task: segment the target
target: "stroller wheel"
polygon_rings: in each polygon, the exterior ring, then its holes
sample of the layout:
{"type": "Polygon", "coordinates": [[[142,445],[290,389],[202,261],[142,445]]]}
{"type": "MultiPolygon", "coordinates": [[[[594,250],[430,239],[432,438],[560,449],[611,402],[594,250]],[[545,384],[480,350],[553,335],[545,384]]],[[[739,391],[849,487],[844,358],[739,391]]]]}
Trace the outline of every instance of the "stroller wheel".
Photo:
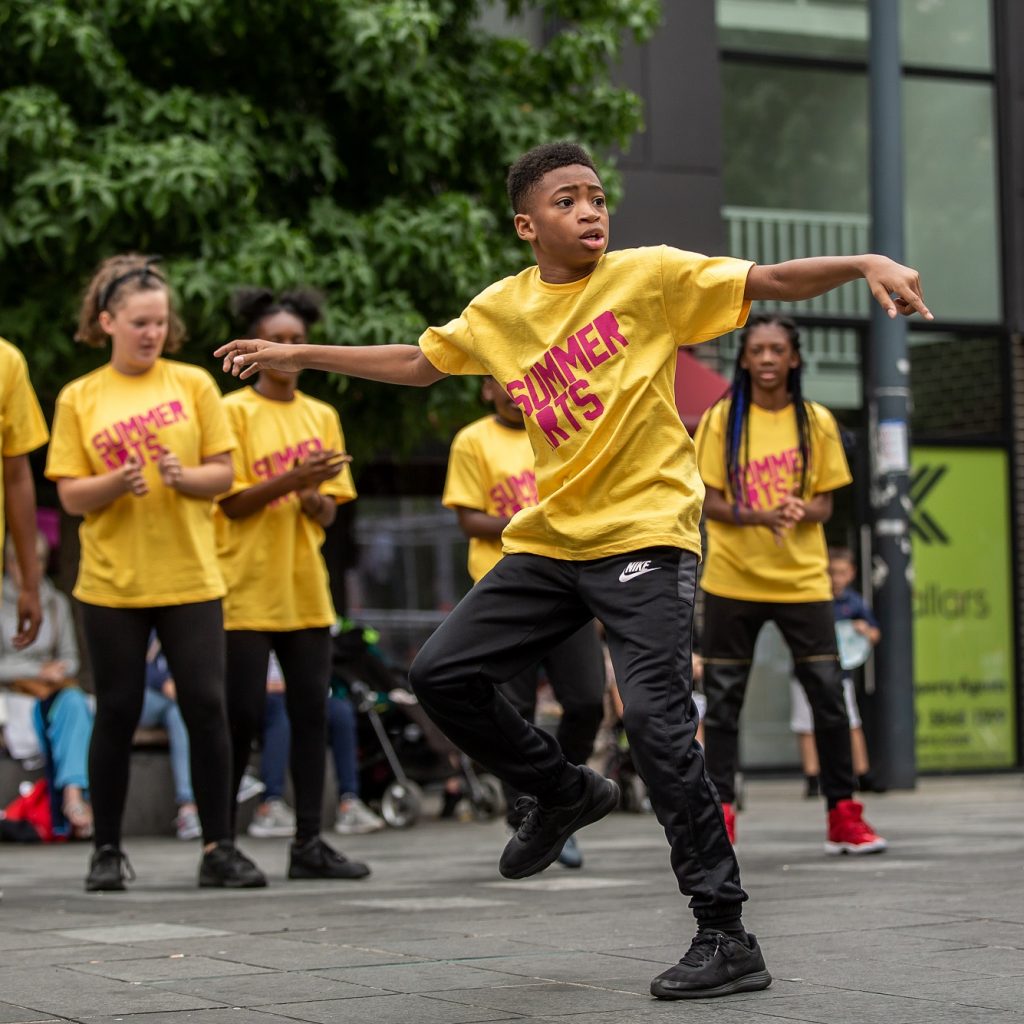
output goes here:
{"type": "Polygon", "coordinates": [[[489,774],[481,774],[477,777],[478,787],[478,792],[473,802],[473,814],[479,820],[491,820],[503,814],[505,809],[505,800],[500,781],[494,776],[489,774]]]}
{"type": "Polygon", "coordinates": [[[394,828],[407,828],[414,825],[421,813],[423,796],[422,791],[418,785],[412,782],[401,783],[393,780],[386,788],[381,798],[381,814],[387,824],[394,828]]]}

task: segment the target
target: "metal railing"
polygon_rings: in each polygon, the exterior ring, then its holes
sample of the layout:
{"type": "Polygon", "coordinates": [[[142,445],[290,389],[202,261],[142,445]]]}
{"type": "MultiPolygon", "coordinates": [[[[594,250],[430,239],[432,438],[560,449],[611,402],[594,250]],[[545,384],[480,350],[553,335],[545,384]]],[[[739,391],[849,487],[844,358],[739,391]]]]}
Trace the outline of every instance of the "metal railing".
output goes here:
{"type": "MultiPolygon", "coordinates": [[[[799,210],[784,210],[731,206],[724,206],[721,213],[727,225],[730,254],[765,264],[810,256],[845,255],[866,252],[868,248],[870,221],[868,214],[846,213],[827,213],[799,210]]],[[[865,288],[854,283],[842,287],[817,298],[800,304],[799,309],[806,313],[868,317],[870,298],[865,288]]]]}

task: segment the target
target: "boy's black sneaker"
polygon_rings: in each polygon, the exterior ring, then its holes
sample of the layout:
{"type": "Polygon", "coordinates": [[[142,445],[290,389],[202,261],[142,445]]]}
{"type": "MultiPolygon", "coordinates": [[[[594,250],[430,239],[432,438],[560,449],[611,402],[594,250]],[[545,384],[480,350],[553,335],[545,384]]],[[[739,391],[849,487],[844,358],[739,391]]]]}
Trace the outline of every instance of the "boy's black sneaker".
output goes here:
{"type": "Polygon", "coordinates": [[[103,845],[96,849],[91,858],[89,872],[85,881],[86,892],[107,891],[123,891],[125,880],[134,881],[136,877],[128,858],[120,849],[112,845],[103,845]]]}
{"type": "Polygon", "coordinates": [[[607,779],[586,767],[581,767],[583,790],[581,796],[571,804],[547,806],[537,802],[526,814],[514,835],[508,840],[499,862],[499,871],[504,878],[515,879],[527,877],[541,871],[555,861],[569,837],[580,829],[599,820],[615,808],[619,801],[619,788],[614,781],[607,779]]]}
{"type": "Polygon", "coordinates": [[[221,840],[211,851],[204,853],[201,861],[198,880],[199,887],[211,887],[240,889],[245,888],[261,888],[267,885],[266,877],[251,860],[239,851],[231,840],[221,840]]]}
{"type": "Polygon", "coordinates": [[[718,931],[710,930],[697,933],[688,951],[678,963],[652,980],[650,990],[652,995],[661,999],[707,998],[767,988],[773,980],[766,968],[760,948],[753,934],[747,933],[745,939],[718,931]]]}
{"type": "Polygon", "coordinates": [[[290,851],[288,878],[293,879],[360,879],[368,876],[371,872],[369,866],[363,863],[350,860],[335,850],[320,837],[314,837],[301,845],[291,844],[290,851]]]}

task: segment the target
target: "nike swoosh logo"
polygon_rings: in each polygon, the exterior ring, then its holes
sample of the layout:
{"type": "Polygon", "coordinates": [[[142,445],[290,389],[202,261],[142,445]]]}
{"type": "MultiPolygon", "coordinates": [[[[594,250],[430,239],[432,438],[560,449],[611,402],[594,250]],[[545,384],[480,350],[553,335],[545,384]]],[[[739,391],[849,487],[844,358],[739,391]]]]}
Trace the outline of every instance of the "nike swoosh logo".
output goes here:
{"type": "Polygon", "coordinates": [[[635,577],[658,570],[662,567],[652,567],[631,572],[624,570],[619,574],[619,582],[626,582],[635,577]]]}

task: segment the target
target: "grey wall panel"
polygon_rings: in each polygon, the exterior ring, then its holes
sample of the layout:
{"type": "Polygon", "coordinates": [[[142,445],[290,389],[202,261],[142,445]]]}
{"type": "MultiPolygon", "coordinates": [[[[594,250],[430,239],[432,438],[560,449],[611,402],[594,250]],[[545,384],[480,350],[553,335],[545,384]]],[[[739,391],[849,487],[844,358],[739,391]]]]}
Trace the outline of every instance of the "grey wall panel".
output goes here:
{"type": "Polygon", "coordinates": [[[624,174],[625,196],[616,213],[612,247],[664,242],[700,251],[722,253],[725,247],[725,229],[719,212],[722,204],[722,100],[714,6],[709,0],[671,0],[665,4],[662,26],[645,46],[628,46],[619,70],[619,80],[639,93],[644,99],[646,130],[634,140],[619,162],[624,174]]]}
{"type": "Polygon", "coordinates": [[[1024,333],[1024,61],[1020,58],[1024,51],[1024,5],[1017,0],[996,0],[996,47],[1000,101],[1001,167],[1003,178],[1004,222],[1004,275],[1007,313],[1010,329],[1019,334],[1024,333]]]}
{"type": "Polygon", "coordinates": [[[636,169],[629,172],[626,195],[612,219],[611,249],[619,249],[642,245],[666,244],[711,255],[727,254],[725,246],[725,234],[721,217],[722,187],[720,176],[711,173],[649,170],[636,169]]]}

